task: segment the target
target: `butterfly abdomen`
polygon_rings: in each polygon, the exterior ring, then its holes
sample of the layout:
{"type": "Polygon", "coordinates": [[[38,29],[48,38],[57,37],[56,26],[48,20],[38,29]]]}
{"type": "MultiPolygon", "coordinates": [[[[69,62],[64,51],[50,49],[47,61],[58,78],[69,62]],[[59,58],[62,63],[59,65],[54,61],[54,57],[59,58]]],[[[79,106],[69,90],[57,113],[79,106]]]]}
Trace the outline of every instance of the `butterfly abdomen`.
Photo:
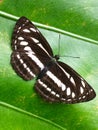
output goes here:
{"type": "Polygon", "coordinates": [[[38,79],[44,78],[43,77],[50,68],[56,63],[56,59],[55,58],[51,58],[51,59],[45,66],[38,75],[37,78],[38,79]]]}

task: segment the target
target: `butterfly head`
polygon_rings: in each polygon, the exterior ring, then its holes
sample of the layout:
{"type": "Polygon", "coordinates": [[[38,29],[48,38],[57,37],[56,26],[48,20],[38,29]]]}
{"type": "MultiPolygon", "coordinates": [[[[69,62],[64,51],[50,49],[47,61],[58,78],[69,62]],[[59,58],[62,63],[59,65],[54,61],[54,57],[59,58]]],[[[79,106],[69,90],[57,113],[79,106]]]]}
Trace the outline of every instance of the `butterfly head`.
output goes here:
{"type": "Polygon", "coordinates": [[[57,62],[60,58],[60,56],[59,55],[55,55],[54,57],[57,62]]]}

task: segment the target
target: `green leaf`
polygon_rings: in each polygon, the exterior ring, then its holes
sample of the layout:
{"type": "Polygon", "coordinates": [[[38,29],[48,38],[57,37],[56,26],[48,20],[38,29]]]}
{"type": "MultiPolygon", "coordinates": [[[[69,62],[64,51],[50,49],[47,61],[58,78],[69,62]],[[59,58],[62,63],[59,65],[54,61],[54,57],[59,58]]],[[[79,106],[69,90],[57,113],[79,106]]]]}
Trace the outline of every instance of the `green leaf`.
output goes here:
{"type": "Polygon", "coordinates": [[[24,130],[26,129],[31,130],[32,128],[36,130],[43,130],[43,127],[46,130],[52,129],[53,130],[64,130],[64,129],[57,125],[49,121],[44,119],[32,114],[33,113],[29,113],[20,109],[18,109],[12,106],[7,104],[1,103],[0,110],[0,115],[1,119],[0,124],[0,129],[5,130],[24,130]],[[6,126],[5,124],[6,121],[6,126]]]}
{"type": "MultiPolygon", "coordinates": [[[[5,0],[6,1],[1,1],[0,5],[0,9],[10,14],[4,14],[4,12],[0,12],[1,16],[0,17],[0,98],[1,104],[5,104],[0,108],[0,118],[1,116],[0,125],[2,122],[6,124],[6,119],[2,116],[5,115],[8,117],[8,114],[17,117],[17,122],[14,122],[9,116],[9,121],[7,125],[9,125],[9,123],[13,130],[18,128],[16,126],[20,126],[20,128],[25,128],[21,126],[27,122],[28,127],[37,129],[36,123],[40,121],[32,116],[27,116],[26,112],[30,113],[37,116],[45,119],[39,124],[44,124],[39,128],[45,127],[49,130],[52,126],[54,130],[55,129],[69,129],[78,130],[76,129],[83,130],[81,129],[88,130],[86,129],[93,130],[97,130],[98,126],[98,97],[91,101],[86,103],[76,104],[72,105],[64,104],[51,104],[46,102],[38,96],[34,90],[34,80],[28,82],[21,79],[14,71],[11,66],[10,61],[10,56],[12,52],[11,45],[11,37],[15,23],[17,18],[11,16],[11,14],[18,16],[24,15],[34,21],[50,25],[54,27],[58,27],[64,30],[60,30],[56,28],[47,27],[43,26],[38,25],[40,30],[44,36],[48,41],[54,52],[54,54],[58,54],[58,41],[60,40],[60,54],[62,56],[66,55],[71,56],[77,56],[81,58],[61,57],[61,61],[65,62],[73,68],[88,81],[95,90],[97,95],[98,91],[97,87],[98,81],[98,72],[96,68],[98,68],[98,38],[98,28],[95,15],[85,16],[90,13],[89,9],[85,15],[84,10],[87,4],[90,8],[90,5],[95,5],[95,0],[94,2],[90,1],[85,1],[85,4],[80,1],[69,2],[60,0],[56,1],[48,1],[44,0],[40,2],[39,0],[37,2],[33,0],[32,1],[28,0],[22,1],[24,0],[19,1],[5,0]],[[43,122],[47,120],[55,122],[51,124],[48,122],[43,122]],[[11,104],[11,106],[7,107],[6,103],[7,104],[11,104]],[[82,26],[83,21],[87,23],[82,26]],[[32,121],[34,121],[34,128],[32,125],[32,121]],[[88,20],[90,20],[91,18],[93,21],[93,25],[92,22],[88,20]],[[13,108],[19,109],[19,111],[17,111],[13,108]],[[20,109],[24,112],[22,114],[20,111],[20,109]],[[60,39],[59,38],[59,32],[60,34],[60,39]],[[24,119],[23,122],[20,120],[24,119]],[[58,124],[56,127],[55,123],[58,124]],[[74,32],[73,34],[69,32],[74,32]],[[15,123],[15,126],[12,125],[15,123]],[[19,118],[19,123],[18,121],[19,118]]],[[[4,128],[7,127],[3,125],[4,128]]]]}
{"type": "Polygon", "coordinates": [[[59,28],[60,28],[67,31],[72,32],[79,35],[94,39],[94,40],[98,40],[98,36],[96,35],[98,32],[98,19],[97,21],[98,13],[98,1],[96,0],[73,0],[68,1],[66,0],[48,0],[50,1],[44,0],[36,0],[38,1],[32,0],[20,0],[22,1],[16,0],[5,0],[3,1],[1,0],[0,5],[0,10],[4,11],[17,16],[25,16],[29,18],[34,21],[59,28]]]}

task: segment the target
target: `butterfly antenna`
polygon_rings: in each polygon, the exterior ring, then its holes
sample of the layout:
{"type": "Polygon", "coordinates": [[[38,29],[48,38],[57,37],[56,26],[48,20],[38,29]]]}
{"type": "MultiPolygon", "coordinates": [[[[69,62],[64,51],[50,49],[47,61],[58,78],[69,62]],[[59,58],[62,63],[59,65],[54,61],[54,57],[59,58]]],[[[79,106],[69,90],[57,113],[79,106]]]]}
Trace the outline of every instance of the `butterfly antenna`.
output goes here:
{"type": "Polygon", "coordinates": [[[62,56],[59,57],[66,57],[75,58],[79,58],[81,57],[71,56],[66,55],[62,56]]]}
{"type": "Polygon", "coordinates": [[[60,38],[61,38],[59,33],[58,45],[58,54],[60,57],[60,38]]]}
{"type": "Polygon", "coordinates": [[[79,58],[81,57],[70,56],[66,55],[62,56],[60,54],[60,43],[61,35],[59,33],[58,45],[58,56],[63,57],[68,57],[75,58],[79,58]]]}

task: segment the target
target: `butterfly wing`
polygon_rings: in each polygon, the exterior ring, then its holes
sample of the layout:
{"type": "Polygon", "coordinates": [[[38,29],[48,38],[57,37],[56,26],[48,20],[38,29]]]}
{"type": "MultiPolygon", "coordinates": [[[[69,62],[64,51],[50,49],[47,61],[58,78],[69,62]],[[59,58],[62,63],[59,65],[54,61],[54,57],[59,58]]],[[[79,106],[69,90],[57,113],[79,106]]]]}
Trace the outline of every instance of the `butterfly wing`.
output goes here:
{"type": "Polygon", "coordinates": [[[12,37],[12,44],[13,52],[11,56],[11,63],[13,67],[17,74],[23,78],[23,79],[28,80],[32,79],[34,77],[43,69],[45,64],[50,60],[53,55],[51,48],[46,40],[42,35],[38,29],[26,18],[25,17],[21,17],[17,22],[15,26],[14,31],[12,37]]]}
{"type": "Polygon", "coordinates": [[[68,65],[61,62],[57,62],[59,63],[55,64],[49,68],[48,69],[48,70],[44,76],[36,82],[35,87],[36,91],[46,100],[50,102],[57,102],[72,103],[76,103],[88,101],[94,98],[96,95],[94,91],[90,85],[77,73],[70,67],[68,65]]]}

